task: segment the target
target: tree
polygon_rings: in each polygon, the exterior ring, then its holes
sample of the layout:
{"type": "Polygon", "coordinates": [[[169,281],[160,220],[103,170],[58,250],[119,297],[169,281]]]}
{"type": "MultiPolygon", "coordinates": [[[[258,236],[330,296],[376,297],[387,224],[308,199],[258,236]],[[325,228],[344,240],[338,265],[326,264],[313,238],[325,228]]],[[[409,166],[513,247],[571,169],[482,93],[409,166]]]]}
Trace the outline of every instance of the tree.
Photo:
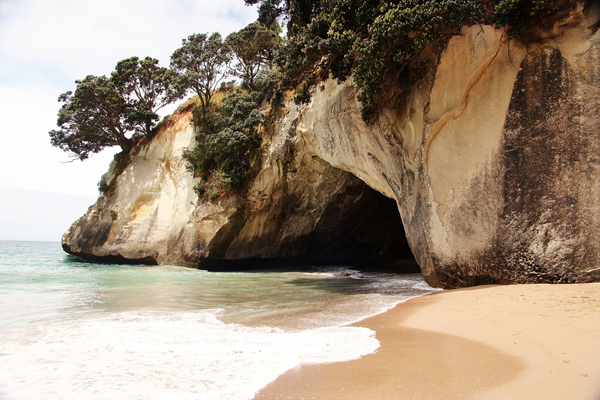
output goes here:
{"type": "Polygon", "coordinates": [[[209,37],[205,34],[196,34],[190,35],[187,39],[183,39],[182,46],[173,53],[171,57],[171,68],[181,74],[181,84],[184,89],[192,89],[198,96],[200,100],[203,112],[207,111],[214,93],[217,90],[219,82],[225,77],[227,65],[230,59],[228,52],[219,33],[214,33],[209,37]]]}
{"type": "Polygon", "coordinates": [[[50,131],[51,144],[71,154],[82,161],[88,158],[90,154],[98,153],[105,148],[118,145],[125,153],[131,149],[136,137],[127,138],[126,133],[135,129],[127,114],[127,104],[110,80],[104,76],[97,77],[89,74],[85,79],[76,81],[77,88],[74,93],[70,91],[60,95],[58,101],[64,103],[59,111],[57,124],[60,129],[50,131]]]}
{"type": "MultiPolygon", "coordinates": [[[[373,120],[378,114],[378,110],[386,101],[387,90],[404,72],[406,80],[412,67],[414,73],[408,78],[413,82],[421,80],[427,68],[420,72],[413,62],[418,54],[428,46],[444,44],[464,26],[473,24],[481,20],[485,10],[478,0],[407,0],[398,4],[391,2],[381,6],[376,14],[367,12],[369,24],[365,34],[353,39],[352,67],[352,75],[361,91],[358,97],[363,106],[362,112],[364,120],[373,120]]],[[[354,4],[358,0],[343,0],[354,4]]]]}
{"type": "MultiPolygon", "coordinates": [[[[433,45],[441,48],[444,42],[459,31],[462,26],[482,21],[486,10],[483,4],[491,7],[494,1],[466,0],[310,0],[303,1],[289,0],[246,0],[247,4],[261,3],[259,10],[265,12],[265,18],[271,13],[282,12],[287,20],[288,41],[283,56],[283,82],[286,87],[298,88],[295,102],[305,102],[310,100],[309,90],[314,84],[331,76],[341,81],[351,75],[360,90],[359,98],[363,106],[363,117],[367,120],[373,120],[381,107],[388,103],[391,88],[398,84],[399,80],[419,79],[418,57],[423,49],[433,45]]],[[[552,1],[548,0],[526,0],[531,1],[552,1]]]]}
{"type": "Polygon", "coordinates": [[[259,16],[258,21],[267,26],[271,26],[278,18],[283,17],[288,21],[288,33],[293,36],[297,33],[298,29],[305,26],[310,23],[315,16],[322,10],[322,0],[304,0],[300,1],[288,0],[245,0],[246,5],[255,5],[259,3],[258,12],[259,16]]]}
{"type": "Polygon", "coordinates": [[[534,21],[539,21],[542,17],[550,15],[558,11],[561,7],[566,5],[564,1],[560,0],[499,0],[495,10],[495,25],[498,27],[508,26],[507,33],[512,37],[517,37],[534,21]]]}
{"type": "Polygon", "coordinates": [[[142,136],[151,137],[155,123],[158,118],[156,111],[182,96],[182,92],[174,89],[176,74],[158,66],[158,61],[148,57],[140,62],[136,56],[119,62],[111,77],[89,75],[85,79],[76,81],[77,86],[74,93],[70,91],[60,95],[58,101],[63,103],[58,113],[57,125],[60,129],[50,131],[51,144],[71,154],[76,158],[83,160],[107,147],[120,146],[123,152],[128,152],[142,136]]]}
{"type": "Polygon", "coordinates": [[[233,67],[232,74],[237,77],[242,79],[243,86],[250,90],[256,90],[256,79],[261,70],[268,68],[273,61],[282,40],[278,33],[279,25],[275,22],[272,29],[260,23],[253,23],[240,30],[229,35],[226,40],[226,44],[237,62],[233,67]]]}
{"type": "Polygon", "coordinates": [[[258,22],[268,26],[272,25],[280,17],[286,13],[286,4],[282,5],[282,0],[245,0],[246,5],[255,5],[260,2],[258,9],[258,22]]]}
{"type": "Polygon", "coordinates": [[[259,21],[270,23],[280,17],[287,22],[287,42],[279,64],[282,68],[282,86],[289,89],[296,88],[295,102],[310,102],[310,90],[317,82],[332,77],[341,81],[351,75],[360,91],[359,98],[363,106],[363,118],[371,122],[397,93],[390,89],[414,85],[423,79],[430,67],[426,67],[427,49],[440,51],[452,36],[460,32],[461,27],[480,23],[493,24],[498,28],[506,28],[508,36],[528,40],[524,32],[560,10],[566,10],[577,2],[563,0],[244,0],[249,5],[258,5],[259,21]]]}
{"type": "Polygon", "coordinates": [[[154,124],[158,119],[157,111],[176,100],[184,97],[184,91],[177,83],[177,74],[173,71],[159,65],[159,60],[149,57],[140,61],[138,57],[132,57],[118,62],[110,78],[116,89],[128,105],[128,118],[142,128],[145,135],[151,136],[154,124]]]}

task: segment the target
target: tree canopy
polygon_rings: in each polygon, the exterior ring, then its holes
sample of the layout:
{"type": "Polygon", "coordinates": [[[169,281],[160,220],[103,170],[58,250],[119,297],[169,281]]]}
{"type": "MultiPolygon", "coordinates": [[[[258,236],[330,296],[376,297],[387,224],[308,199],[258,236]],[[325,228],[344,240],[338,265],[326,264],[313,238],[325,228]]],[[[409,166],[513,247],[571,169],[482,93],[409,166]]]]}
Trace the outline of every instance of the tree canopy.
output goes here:
{"type": "Polygon", "coordinates": [[[181,85],[185,88],[193,90],[198,96],[201,102],[201,106],[204,111],[208,110],[211,100],[220,83],[225,77],[227,73],[227,67],[230,60],[227,49],[220,34],[214,33],[209,37],[205,34],[192,34],[187,39],[183,39],[182,46],[173,53],[171,57],[171,68],[180,74],[181,85]]]}
{"type": "Polygon", "coordinates": [[[60,95],[58,101],[63,103],[58,113],[57,125],[60,129],[50,131],[51,144],[69,153],[78,159],[83,160],[107,147],[120,146],[123,152],[128,152],[141,136],[150,136],[158,118],[156,111],[182,96],[181,90],[174,89],[175,75],[166,69],[158,66],[158,61],[148,57],[140,62],[136,56],[119,62],[111,77],[89,75],[85,79],[76,81],[76,88],[74,93],[70,91],[60,95]]]}
{"type": "Polygon", "coordinates": [[[50,131],[51,144],[65,151],[82,160],[87,159],[91,154],[99,152],[105,148],[118,145],[124,151],[130,151],[134,140],[126,136],[127,132],[134,130],[134,126],[127,117],[127,105],[110,80],[104,76],[98,77],[90,75],[84,79],[76,81],[77,88],[74,93],[69,91],[60,95],[58,101],[64,103],[59,111],[57,124],[60,129],[50,131]]]}
{"type": "Polygon", "coordinates": [[[256,79],[261,70],[267,69],[272,64],[279,49],[282,39],[279,35],[280,27],[275,21],[270,28],[260,23],[252,23],[239,31],[233,33],[228,36],[225,43],[228,49],[235,60],[235,63],[229,72],[242,80],[242,85],[248,89],[252,90],[256,90],[256,79]]]}
{"type": "Polygon", "coordinates": [[[177,74],[173,71],[159,65],[159,60],[149,57],[141,60],[137,57],[132,57],[118,62],[110,78],[116,89],[128,105],[129,118],[139,124],[143,130],[143,134],[150,136],[155,123],[159,118],[156,112],[170,103],[183,97],[184,90],[177,80],[177,74]]]}
{"type": "Polygon", "coordinates": [[[558,10],[559,6],[570,0],[308,0],[304,1],[286,0],[244,0],[249,5],[259,4],[259,20],[267,23],[280,17],[287,21],[288,39],[279,64],[283,66],[283,87],[297,89],[296,102],[310,101],[309,88],[320,80],[325,79],[330,75],[339,80],[352,76],[360,90],[359,98],[363,105],[363,117],[367,120],[373,119],[381,105],[387,103],[386,89],[394,86],[402,74],[419,79],[414,73],[410,74],[411,62],[416,59],[422,50],[436,44],[440,49],[450,37],[458,32],[462,26],[480,23],[494,24],[498,27],[508,26],[507,33],[514,38],[537,20],[558,10]]]}

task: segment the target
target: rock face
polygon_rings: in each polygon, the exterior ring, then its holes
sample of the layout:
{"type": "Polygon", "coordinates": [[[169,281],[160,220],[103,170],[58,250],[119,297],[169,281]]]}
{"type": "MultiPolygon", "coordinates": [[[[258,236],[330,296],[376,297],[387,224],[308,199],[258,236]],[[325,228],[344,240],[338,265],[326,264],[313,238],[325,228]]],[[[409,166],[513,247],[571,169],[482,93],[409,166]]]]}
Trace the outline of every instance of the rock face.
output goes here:
{"type": "Polygon", "coordinates": [[[427,282],[434,286],[456,287],[490,283],[583,282],[600,280],[600,156],[600,34],[589,28],[598,21],[598,11],[578,9],[554,24],[530,35],[527,42],[507,39],[503,32],[487,26],[473,26],[452,38],[425,80],[404,91],[373,125],[362,122],[356,89],[350,81],[340,85],[332,80],[316,85],[311,103],[300,108],[290,103],[268,132],[261,171],[245,195],[196,204],[192,178],[185,170],[180,151],[194,141],[188,112],[182,111],[148,144],[133,150],[130,164],[115,179],[114,191],[102,197],[62,238],[65,251],[87,257],[187,265],[210,264],[222,260],[295,260],[299,262],[388,262],[408,257],[410,247],[427,282]]]}
{"type": "Polygon", "coordinates": [[[75,222],[63,236],[63,249],[70,253],[94,259],[119,262],[166,263],[181,259],[180,249],[173,247],[172,243],[188,237],[188,222],[198,214],[203,212],[211,215],[214,221],[226,220],[227,214],[223,207],[207,205],[200,211],[194,208],[193,178],[186,171],[181,151],[193,143],[195,135],[190,123],[191,112],[187,110],[178,115],[147,145],[135,148],[129,156],[129,165],[117,176],[117,163],[113,162],[105,178],[111,189],[101,196],[82,218],[75,222]]]}
{"type": "Polygon", "coordinates": [[[198,200],[194,192],[192,175],[185,168],[182,150],[193,145],[195,133],[190,123],[191,111],[184,109],[172,116],[150,143],[135,148],[130,155],[130,161],[121,173],[115,173],[117,162],[113,163],[106,179],[113,189],[100,196],[96,204],[63,235],[63,248],[66,252],[89,259],[120,262],[198,266],[208,269],[260,268],[290,264],[340,264],[389,263],[412,257],[403,230],[395,202],[382,196],[351,174],[335,168],[307,152],[295,136],[296,110],[278,121],[280,127],[269,142],[262,169],[245,196],[232,196],[213,202],[198,200]]]}

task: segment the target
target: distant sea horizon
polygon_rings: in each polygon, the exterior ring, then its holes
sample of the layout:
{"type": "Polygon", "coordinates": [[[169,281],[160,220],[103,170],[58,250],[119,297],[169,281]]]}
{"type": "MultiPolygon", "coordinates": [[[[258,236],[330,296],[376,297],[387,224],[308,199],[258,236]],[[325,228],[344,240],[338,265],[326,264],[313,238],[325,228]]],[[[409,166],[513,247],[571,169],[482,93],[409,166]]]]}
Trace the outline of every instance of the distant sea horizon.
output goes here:
{"type": "Polygon", "coordinates": [[[84,215],[88,208],[95,203],[97,197],[23,189],[8,187],[0,187],[0,240],[29,241],[60,241],[64,232],[69,228],[72,223],[84,215]]]}

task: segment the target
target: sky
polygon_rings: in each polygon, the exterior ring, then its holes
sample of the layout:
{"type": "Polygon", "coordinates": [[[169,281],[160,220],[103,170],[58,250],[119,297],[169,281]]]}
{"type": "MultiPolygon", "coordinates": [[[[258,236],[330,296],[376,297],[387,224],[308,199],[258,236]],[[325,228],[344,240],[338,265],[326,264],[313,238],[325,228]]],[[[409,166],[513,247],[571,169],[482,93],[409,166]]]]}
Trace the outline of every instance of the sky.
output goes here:
{"type": "MultiPolygon", "coordinates": [[[[7,220],[14,221],[16,217],[9,207],[14,206],[15,189],[20,189],[20,193],[31,194],[34,198],[27,208],[28,218],[34,213],[40,213],[37,224],[44,224],[49,218],[44,205],[56,194],[74,195],[90,206],[98,195],[97,184],[117,150],[107,149],[83,162],[77,161],[72,162],[66,153],[50,145],[48,132],[56,127],[59,94],[75,89],[75,81],[89,75],[109,75],[118,61],[134,56],[158,58],[162,66],[168,66],[171,53],[180,46],[182,39],[194,33],[211,33],[217,31],[224,36],[256,20],[256,8],[246,6],[242,0],[0,0],[0,239],[16,239],[6,236],[7,220]]],[[[52,234],[46,239],[37,238],[31,240],[60,240],[60,234],[52,234]]],[[[168,109],[161,109],[163,116],[176,109],[175,104],[168,109]]],[[[68,207],[66,218],[72,218],[74,204],[68,207]]],[[[60,207],[53,206],[53,225],[60,207]]],[[[81,208],[81,216],[88,206],[81,208]]]]}

